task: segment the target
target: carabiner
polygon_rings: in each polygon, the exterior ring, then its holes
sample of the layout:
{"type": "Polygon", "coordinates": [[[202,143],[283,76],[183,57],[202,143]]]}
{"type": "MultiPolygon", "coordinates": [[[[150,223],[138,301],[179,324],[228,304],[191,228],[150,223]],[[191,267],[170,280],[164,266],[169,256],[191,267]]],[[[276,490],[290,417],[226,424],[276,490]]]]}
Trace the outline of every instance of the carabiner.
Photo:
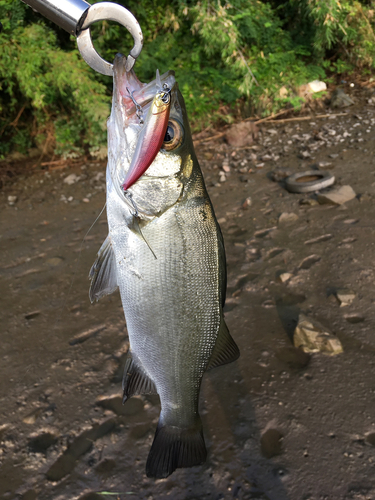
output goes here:
{"type": "Polygon", "coordinates": [[[134,65],[136,58],[140,55],[143,44],[143,35],[139,24],[135,17],[126,9],[122,6],[109,2],[101,2],[91,6],[88,10],[80,31],[77,37],[78,48],[83,58],[87,63],[91,67],[98,72],[109,76],[113,76],[113,65],[101,58],[95,49],[92,42],[90,30],[90,26],[96,21],[105,20],[111,20],[119,23],[126,27],[132,36],[134,41],[134,45],[127,58],[125,67],[126,71],[130,71],[134,65]]]}

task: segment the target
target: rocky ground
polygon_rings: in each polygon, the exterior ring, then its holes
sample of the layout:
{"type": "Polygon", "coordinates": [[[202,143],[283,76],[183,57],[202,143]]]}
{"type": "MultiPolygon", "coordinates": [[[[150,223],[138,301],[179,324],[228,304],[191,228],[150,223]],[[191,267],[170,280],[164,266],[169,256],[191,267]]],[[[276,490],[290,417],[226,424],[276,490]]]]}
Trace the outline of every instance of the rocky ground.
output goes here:
{"type": "Polygon", "coordinates": [[[242,352],[239,361],[206,374],[201,392],[201,411],[209,456],[206,465],[178,471],[165,480],[150,480],[143,473],[159,413],[157,397],[136,397],[120,405],[122,372],[128,343],[119,294],[108,296],[91,306],[88,296],[88,273],[107,231],[105,212],[100,216],[105,200],[105,162],[94,162],[36,172],[30,176],[20,176],[0,192],[1,291],[0,374],[0,498],[24,500],[130,498],[154,500],[174,499],[363,500],[375,499],[375,311],[374,307],[375,211],[375,108],[370,95],[361,95],[353,106],[338,111],[322,110],[338,116],[261,124],[257,142],[239,149],[228,145],[222,138],[197,144],[197,153],[226,243],[228,274],[226,321],[242,352]],[[324,196],[288,193],[283,182],[285,175],[312,169],[326,169],[335,175],[335,187],[351,186],[355,197],[339,205],[324,203],[324,196]],[[294,327],[303,319],[322,326],[344,351],[339,354],[305,353],[293,346],[294,327]]]}

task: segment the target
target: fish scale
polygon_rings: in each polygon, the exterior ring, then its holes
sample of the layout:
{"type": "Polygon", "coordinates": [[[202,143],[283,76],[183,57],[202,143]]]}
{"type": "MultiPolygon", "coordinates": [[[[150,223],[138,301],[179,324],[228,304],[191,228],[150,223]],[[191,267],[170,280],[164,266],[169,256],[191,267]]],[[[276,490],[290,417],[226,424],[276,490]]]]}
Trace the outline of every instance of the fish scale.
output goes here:
{"type": "Polygon", "coordinates": [[[147,100],[144,111],[152,109],[149,97],[154,87],[156,95],[161,84],[170,88],[169,127],[180,127],[177,146],[165,143],[168,151],[161,149],[150,165],[132,161],[132,156],[137,152],[137,158],[147,158],[142,149],[150,143],[149,133],[158,134],[161,128],[154,118],[142,128],[122,97],[124,87],[141,96],[144,88],[132,72],[124,72],[124,58],[117,55],[114,65],[114,95],[111,115],[108,121],[109,151],[107,173],[107,212],[109,233],[90,272],[91,283],[90,300],[97,300],[119,287],[129,336],[130,349],[124,375],[124,401],[135,394],[159,393],[161,403],[161,414],[145,470],[149,477],[168,477],[177,467],[188,467],[201,464],[207,458],[201,421],[198,413],[199,392],[204,372],[209,369],[235,360],[239,354],[238,348],[228,332],[223,315],[226,281],[225,253],[221,232],[208,196],[193,146],[184,103],[172,73],[168,72],[147,85],[147,100]],[[124,192],[121,188],[124,178],[131,178],[135,170],[145,172],[124,192]]]}

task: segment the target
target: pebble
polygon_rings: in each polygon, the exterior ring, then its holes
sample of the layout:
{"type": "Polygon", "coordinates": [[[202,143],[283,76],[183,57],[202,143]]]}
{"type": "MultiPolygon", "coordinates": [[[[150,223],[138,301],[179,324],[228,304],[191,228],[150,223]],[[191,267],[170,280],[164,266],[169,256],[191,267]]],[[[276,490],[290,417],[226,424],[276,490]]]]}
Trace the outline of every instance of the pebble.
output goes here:
{"type": "Polygon", "coordinates": [[[317,197],[318,203],[322,204],[341,205],[355,198],[356,194],[350,185],[345,185],[338,188],[333,189],[326,193],[318,193],[317,197]]]}
{"type": "Polygon", "coordinates": [[[294,332],[293,339],[294,346],[301,349],[305,352],[310,353],[315,353],[320,352],[329,355],[336,355],[343,352],[343,348],[341,343],[337,337],[335,336],[319,323],[315,320],[311,320],[304,315],[300,314],[297,325],[294,332]]]}
{"type": "Polygon", "coordinates": [[[74,173],[73,173],[69,175],[62,181],[65,183],[69,185],[70,185],[74,184],[80,180],[80,176],[78,176],[74,173]]]}
{"type": "Polygon", "coordinates": [[[10,206],[14,206],[17,201],[18,201],[18,197],[14,195],[9,195],[8,198],[8,203],[10,206]]]}
{"type": "Polygon", "coordinates": [[[286,224],[294,222],[299,218],[297,214],[293,213],[282,212],[278,220],[279,224],[286,224]]]}
{"type": "Polygon", "coordinates": [[[244,210],[248,208],[252,205],[252,201],[251,197],[247,197],[243,203],[242,205],[242,209],[244,209],[244,210]]]}
{"type": "Polygon", "coordinates": [[[299,266],[299,269],[302,269],[306,270],[311,268],[312,266],[313,265],[321,260],[321,257],[315,254],[313,254],[303,259],[299,266]]]}
{"type": "Polygon", "coordinates": [[[340,304],[340,307],[344,307],[350,305],[353,301],[355,299],[356,295],[353,291],[346,289],[340,289],[336,291],[336,297],[340,304]]]}
{"type": "Polygon", "coordinates": [[[282,283],[284,283],[290,280],[293,276],[293,274],[291,273],[280,273],[282,274],[278,275],[278,280],[282,283]]]}

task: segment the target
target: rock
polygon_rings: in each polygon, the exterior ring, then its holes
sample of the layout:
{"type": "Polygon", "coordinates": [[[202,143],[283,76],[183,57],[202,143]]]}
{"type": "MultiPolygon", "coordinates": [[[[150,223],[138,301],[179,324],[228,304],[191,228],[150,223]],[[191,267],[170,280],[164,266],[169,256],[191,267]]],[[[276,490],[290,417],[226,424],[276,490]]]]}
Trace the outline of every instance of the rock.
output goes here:
{"type": "Polygon", "coordinates": [[[326,170],[335,168],[334,167],[334,165],[332,162],[320,161],[309,166],[310,169],[326,170]]]}
{"type": "Polygon", "coordinates": [[[352,314],[344,316],[347,322],[352,323],[350,324],[355,324],[363,322],[365,319],[364,317],[358,314],[352,314]]]}
{"type": "Polygon", "coordinates": [[[313,254],[303,259],[299,266],[299,269],[302,269],[306,270],[311,268],[312,266],[313,265],[321,260],[321,257],[315,254],[313,254]]]}
{"type": "Polygon", "coordinates": [[[278,220],[279,224],[286,224],[294,222],[299,218],[297,214],[293,213],[282,212],[278,220]]]}
{"type": "Polygon", "coordinates": [[[313,93],[319,92],[327,90],[327,86],[326,83],[318,80],[313,80],[315,81],[309,82],[307,86],[309,91],[313,93]]]}
{"type": "Polygon", "coordinates": [[[63,182],[69,185],[71,185],[79,181],[80,179],[81,178],[74,173],[72,173],[65,178],[63,182]]]}
{"type": "Polygon", "coordinates": [[[253,122],[247,121],[249,122],[244,121],[233,125],[227,130],[225,134],[225,138],[229,145],[233,147],[242,147],[251,145],[258,136],[258,130],[256,126],[253,122]]]}
{"type": "Polygon", "coordinates": [[[38,317],[41,313],[41,311],[39,310],[35,311],[33,311],[29,313],[25,314],[25,316],[24,316],[26,320],[34,319],[34,318],[38,317]]]}
{"type": "Polygon", "coordinates": [[[33,425],[43,412],[43,410],[42,408],[38,408],[36,409],[23,418],[23,422],[29,425],[33,425]]]}
{"type": "Polygon", "coordinates": [[[350,185],[345,185],[338,188],[333,189],[326,193],[318,193],[317,197],[318,203],[322,204],[341,205],[355,198],[356,194],[350,185]]]}
{"type": "Polygon", "coordinates": [[[331,333],[319,323],[315,320],[311,320],[304,315],[300,314],[297,325],[294,332],[293,340],[294,346],[303,350],[304,352],[313,353],[319,352],[330,355],[336,355],[343,352],[343,348],[338,338],[331,333]]]}
{"type": "Polygon", "coordinates": [[[252,205],[252,201],[251,197],[247,197],[243,203],[241,207],[241,208],[245,210],[251,206],[252,205]]]}
{"type": "Polygon", "coordinates": [[[333,108],[340,108],[347,107],[354,104],[354,101],[341,89],[336,89],[332,94],[331,98],[330,105],[333,108]]]}
{"type": "Polygon", "coordinates": [[[17,201],[18,201],[18,197],[14,195],[9,195],[8,198],[8,203],[10,206],[14,206],[17,201]]]}
{"type": "Polygon", "coordinates": [[[353,291],[346,289],[340,289],[336,291],[336,296],[340,304],[340,307],[342,307],[350,305],[353,301],[355,299],[356,295],[353,291]]]}
{"type": "Polygon", "coordinates": [[[293,274],[291,273],[280,273],[282,274],[278,275],[278,280],[282,283],[284,283],[290,280],[293,276],[293,274]]]}
{"type": "Polygon", "coordinates": [[[308,240],[307,239],[304,243],[305,245],[309,245],[324,242],[330,240],[334,236],[331,234],[325,234],[318,237],[308,240]]]}
{"type": "Polygon", "coordinates": [[[264,456],[269,459],[277,455],[281,454],[282,450],[282,440],[283,436],[281,432],[276,429],[268,429],[262,434],[260,442],[261,444],[261,451],[264,456]]]}

